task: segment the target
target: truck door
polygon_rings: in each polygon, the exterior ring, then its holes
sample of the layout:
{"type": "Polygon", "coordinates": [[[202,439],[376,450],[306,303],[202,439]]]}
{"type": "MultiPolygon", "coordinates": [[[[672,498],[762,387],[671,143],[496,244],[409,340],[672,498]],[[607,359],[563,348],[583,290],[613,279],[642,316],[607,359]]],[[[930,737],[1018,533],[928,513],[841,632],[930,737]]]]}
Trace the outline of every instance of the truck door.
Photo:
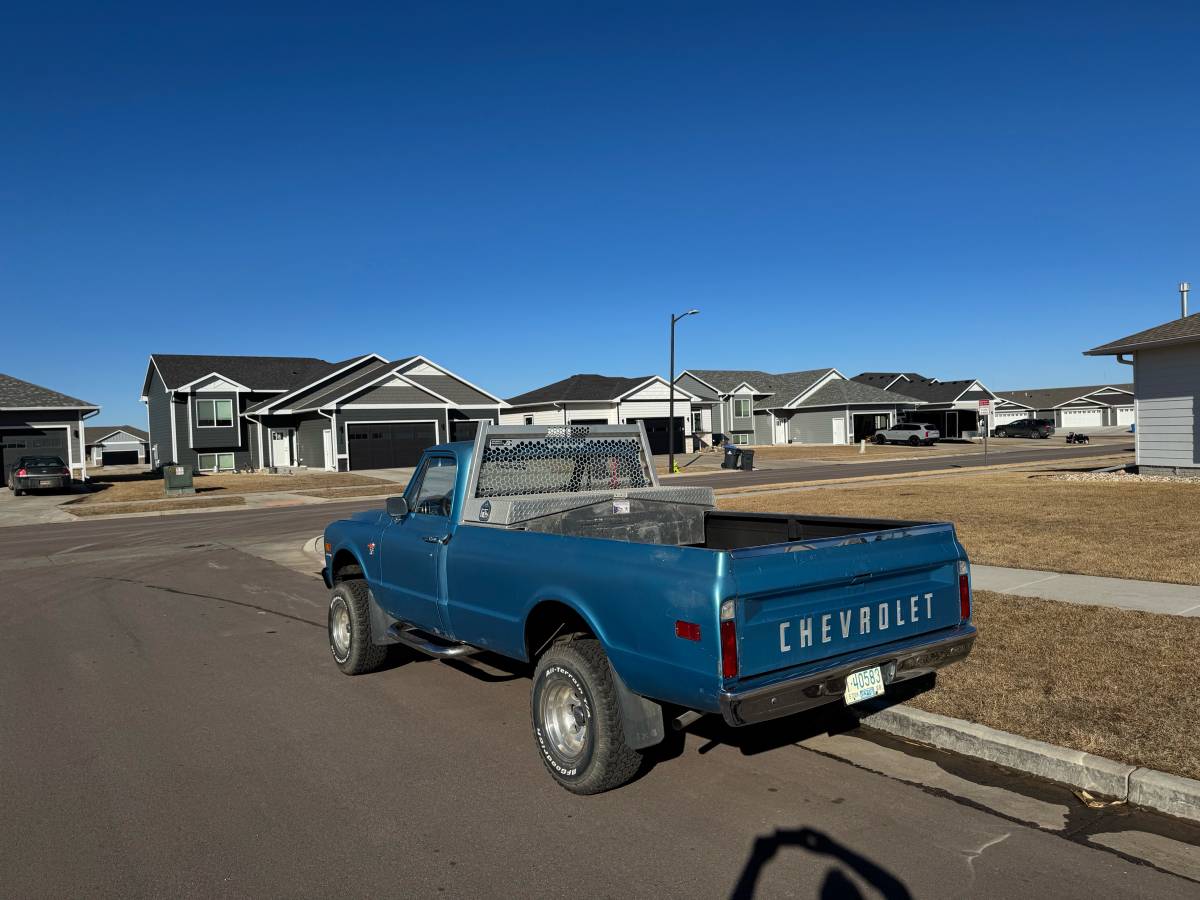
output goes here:
{"type": "Polygon", "coordinates": [[[450,534],[450,514],[457,475],[457,461],[451,456],[432,455],[427,457],[406,492],[410,510],[408,515],[385,528],[381,537],[381,571],[382,603],[393,616],[431,632],[444,633],[439,600],[444,584],[446,543],[450,534]]]}

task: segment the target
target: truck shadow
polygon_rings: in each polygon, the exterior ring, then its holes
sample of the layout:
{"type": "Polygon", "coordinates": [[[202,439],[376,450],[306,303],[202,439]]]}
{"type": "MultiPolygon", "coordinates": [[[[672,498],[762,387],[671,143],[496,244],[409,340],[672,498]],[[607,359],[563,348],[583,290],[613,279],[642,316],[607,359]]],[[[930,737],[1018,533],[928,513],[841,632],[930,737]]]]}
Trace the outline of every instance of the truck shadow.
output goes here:
{"type": "Polygon", "coordinates": [[[815,895],[823,900],[848,900],[865,896],[847,873],[852,873],[886,900],[908,900],[912,896],[903,881],[876,863],[832,839],[822,832],[809,828],[779,829],[770,834],[758,837],[730,895],[731,900],[747,900],[755,896],[759,880],[768,864],[785,849],[796,848],[818,859],[825,858],[831,863],[815,895]]]}

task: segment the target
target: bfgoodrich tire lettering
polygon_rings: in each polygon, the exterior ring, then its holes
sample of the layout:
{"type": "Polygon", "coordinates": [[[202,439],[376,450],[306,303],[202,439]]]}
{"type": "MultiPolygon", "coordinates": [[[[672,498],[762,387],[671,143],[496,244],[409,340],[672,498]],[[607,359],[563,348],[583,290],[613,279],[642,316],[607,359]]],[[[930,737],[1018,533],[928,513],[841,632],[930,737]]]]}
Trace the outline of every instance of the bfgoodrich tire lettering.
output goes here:
{"type": "Polygon", "coordinates": [[[535,745],[548,773],[563,787],[576,794],[595,794],[621,786],[633,778],[641,766],[642,756],[626,744],[618,701],[607,657],[596,639],[564,637],[554,642],[538,661],[531,690],[531,716],[535,745]]]}
{"type": "Polygon", "coordinates": [[[328,615],[328,634],[331,653],[340,670],[347,675],[357,675],[377,670],[386,658],[387,647],[373,643],[370,622],[370,591],[365,581],[355,579],[339,583],[331,594],[328,615]]]}

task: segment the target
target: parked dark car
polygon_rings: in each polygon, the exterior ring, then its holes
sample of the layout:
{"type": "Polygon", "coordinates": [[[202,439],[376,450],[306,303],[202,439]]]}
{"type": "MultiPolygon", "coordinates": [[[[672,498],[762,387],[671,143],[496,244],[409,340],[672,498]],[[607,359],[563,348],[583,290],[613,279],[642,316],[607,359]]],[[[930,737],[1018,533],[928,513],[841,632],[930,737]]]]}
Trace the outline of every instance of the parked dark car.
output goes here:
{"type": "Polygon", "coordinates": [[[1015,437],[1048,439],[1055,431],[1053,420],[1043,419],[1021,419],[1008,422],[998,426],[992,432],[992,437],[1015,437]]]}
{"type": "Polygon", "coordinates": [[[9,467],[6,483],[15,496],[19,496],[30,490],[53,489],[69,491],[72,483],[70,470],[61,458],[54,456],[25,456],[18,459],[9,467]]]}

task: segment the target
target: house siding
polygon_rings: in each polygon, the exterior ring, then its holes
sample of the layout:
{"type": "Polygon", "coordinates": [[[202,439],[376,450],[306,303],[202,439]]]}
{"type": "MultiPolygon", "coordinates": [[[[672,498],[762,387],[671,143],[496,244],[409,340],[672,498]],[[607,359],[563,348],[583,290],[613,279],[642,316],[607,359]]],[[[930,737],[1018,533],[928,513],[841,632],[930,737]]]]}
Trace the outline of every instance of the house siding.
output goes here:
{"type": "Polygon", "coordinates": [[[369,404],[378,405],[382,404],[399,406],[441,404],[440,400],[419,388],[407,385],[393,385],[381,384],[365,391],[353,397],[351,402],[355,405],[369,404]]]}
{"type": "Polygon", "coordinates": [[[297,464],[313,469],[323,469],[327,465],[324,456],[324,441],[323,434],[324,430],[332,427],[329,418],[320,414],[300,420],[296,427],[297,464]]]}
{"type": "Polygon", "coordinates": [[[149,440],[152,456],[154,445],[158,444],[159,464],[164,464],[175,461],[172,443],[171,418],[171,401],[164,383],[157,370],[152,370],[147,397],[149,440]]]}
{"type": "Polygon", "coordinates": [[[1200,394],[1200,342],[1135,352],[1136,386],[1137,460],[1140,466],[1171,468],[1200,468],[1200,439],[1196,414],[1197,398],[1200,394]]]}
{"type": "Polygon", "coordinates": [[[719,399],[717,394],[710,388],[690,375],[686,374],[679,377],[676,381],[678,387],[689,392],[694,395],[706,400],[715,400],[719,399]]]}
{"type": "Polygon", "coordinates": [[[497,400],[480,392],[451,376],[442,374],[405,373],[406,377],[425,387],[455,404],[466,405],[495,405],[497,400]]]}
{"type": "Polygon", "coordinates": [[[774,416],[766,412],[755,413],[754,420],[754,443],[760,445],[769,445],[774,443],[773,436],[773,426],[774,416]]]}
{"type": "Polygon", "coordinates": [[[190,409],[190,427],[192,436],[189,444],[193,450],[206,450],[215,448],[230,449],[244,449],[241,428],[242,420],[239,414],[239,397],[237,393],[207,392],[197,395],[190,395],[188,403],[188,407],[184,409],[184,415],[190,409]],[[230,427],[209,427],[201,428],[198,424],[197,403],[204,400],[231,400],[234,421],[230,427]]]}
{"type": "Polygon", "coordinates": [[[730,415],[729,432],[754,432],[754,413],[753,409],[754,399],[752,394],[737,394],[725,401],[730,415]],[[735,405],[734,400],[745,399],[749,404],[751,411],[750,416],[740,417],[734,415],[735,405]]]}

